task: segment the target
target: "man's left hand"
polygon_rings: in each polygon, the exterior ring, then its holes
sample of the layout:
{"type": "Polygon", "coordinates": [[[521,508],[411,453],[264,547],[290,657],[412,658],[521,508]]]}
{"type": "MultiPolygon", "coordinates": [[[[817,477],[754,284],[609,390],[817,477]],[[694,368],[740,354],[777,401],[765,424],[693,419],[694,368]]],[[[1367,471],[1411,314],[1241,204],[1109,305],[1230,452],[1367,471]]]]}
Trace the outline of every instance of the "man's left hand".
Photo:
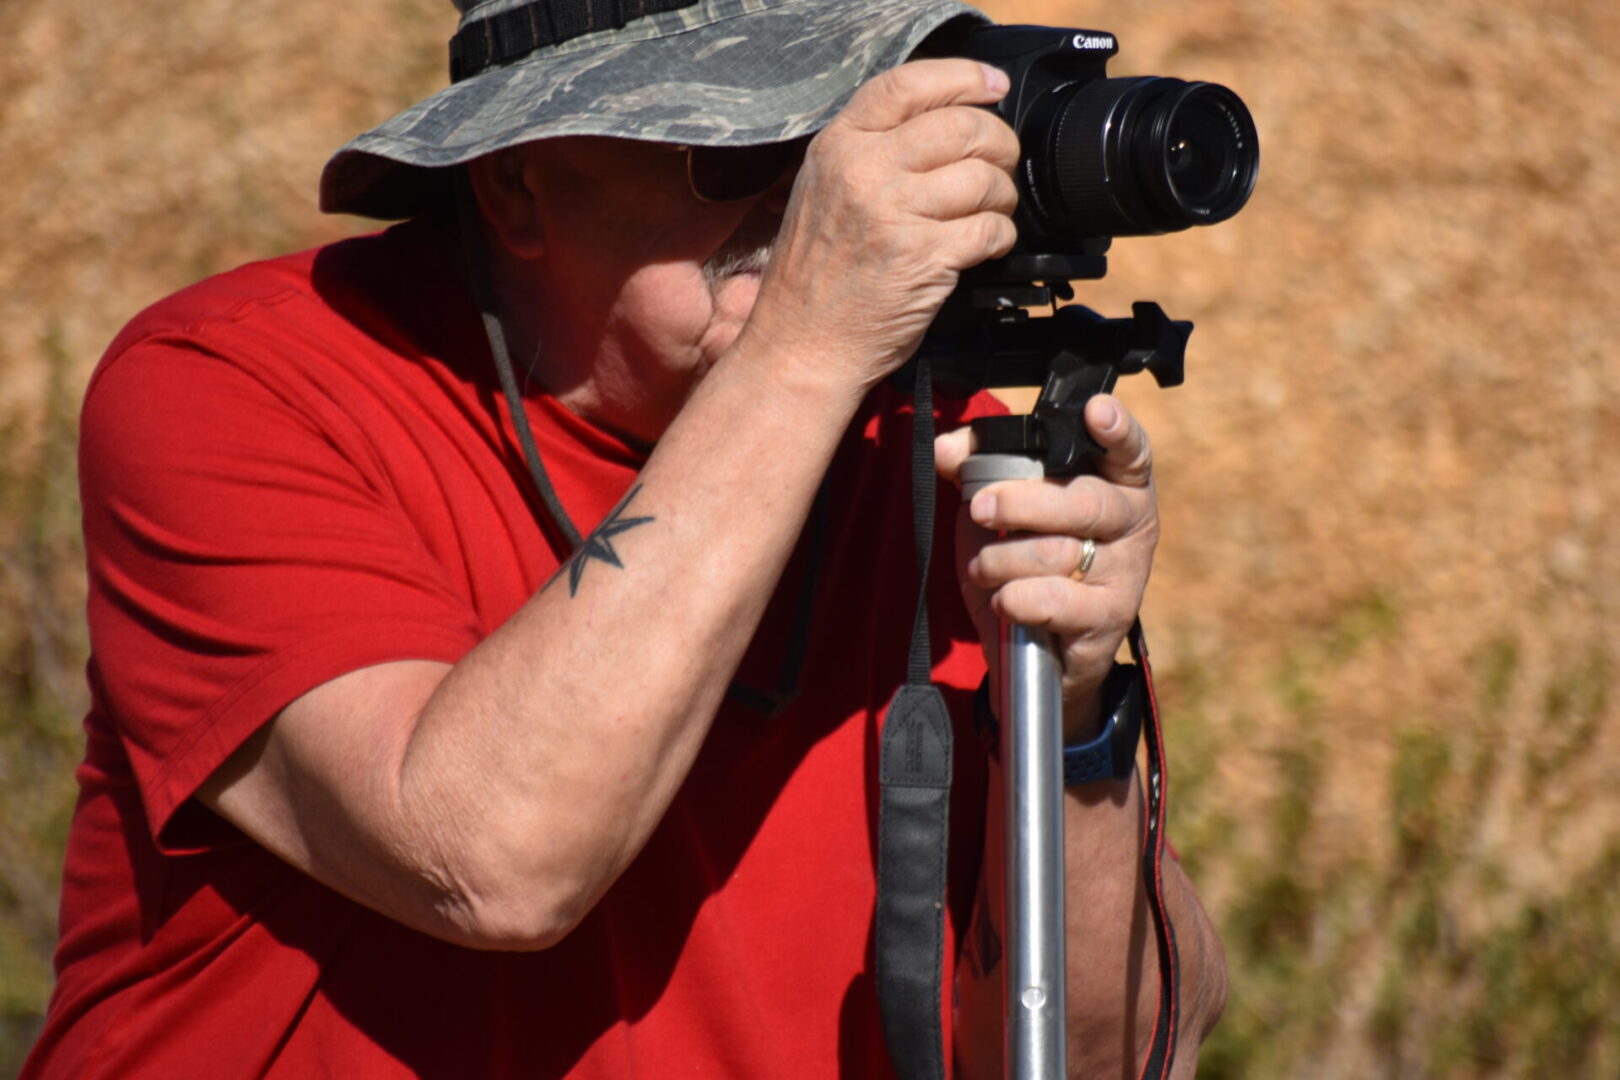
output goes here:
{"type": "MultiPolygon", "coordinates": [[[[1145,431],[1116,398],[1101,394],[1089,402],[1084,413],[1089,432],[1107,452],[1098,461],[1095,473],[1058,479],[1002,481],[980,490],[958,516],[957,543],[958,574],[963,596],[983,642],[992,681],[992,700],[998,700],[1000,621],[1044,628],[1058,636],[1063,662],[1064,738],[1069,743],[1090,739],[1098,729],[1098,691],[1141,605],[1159,532],[1149,444],[1145,431]],[[1083,576],[1078,574],[1086,537],[1096,544],[1094,560],[1083,576]]],[[[936,439],[936,466],[941,475],[956,483],[962,463],[972,451],[972,431],[964,427],[936,439]]]]}

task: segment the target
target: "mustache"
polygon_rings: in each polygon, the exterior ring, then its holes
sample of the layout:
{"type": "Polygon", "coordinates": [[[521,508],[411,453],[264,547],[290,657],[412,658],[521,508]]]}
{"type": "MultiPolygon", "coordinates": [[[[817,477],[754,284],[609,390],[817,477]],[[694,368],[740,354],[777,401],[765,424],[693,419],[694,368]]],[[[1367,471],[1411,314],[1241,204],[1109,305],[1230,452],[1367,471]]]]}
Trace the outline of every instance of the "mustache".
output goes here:
{"type": "Polygon", "coordinates": [[[774,233],[767,237],[757,235],[735,239],[716,252],[704,263],[703,272],[706,283],[712,288],[719,285],[729,278],[743,274],[762,274],[772,258],[776,238],[774,233]]]}
{"type": "Polygon", "coordinates": [[[774,250],[774,241],[753,245],[745,250],[731,249],[718,252],[704,263],[703,272],[706,281],[712,288],[734,276],[751,273],[763,273],[769,263],[774,250]]]}

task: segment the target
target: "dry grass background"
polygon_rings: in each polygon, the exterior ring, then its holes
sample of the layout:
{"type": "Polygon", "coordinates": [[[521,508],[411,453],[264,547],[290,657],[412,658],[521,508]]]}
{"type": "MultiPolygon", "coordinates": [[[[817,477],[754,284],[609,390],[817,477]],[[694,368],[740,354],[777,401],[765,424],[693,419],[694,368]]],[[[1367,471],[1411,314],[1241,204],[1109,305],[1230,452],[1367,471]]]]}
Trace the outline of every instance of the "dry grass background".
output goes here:
{"type": "MultiPolygon", "coordinates": [[[[1607,0],[1168,0],[1120,4],[1014,0],[985,5],[998,18],[1114,30],[1123,45],[1112,74],[1158,73],[1226,82],[1253,106],[1265,156],[1258,194],[1240,217],[1211,231],[1116,244],[1110,275],[1082,297],[1107,313],[1147,296],[1197,324],[1186,387],[1164,394],[1142,383],[1123,390],[1155,435],[1166,534],[1147,611],[1172,737],[1175,833],[1222,927],[1234,973],[1233,1001],[1201,1070],[1215,1077],[1620,1076],[1620,943],[1611,892],[1620,876],[1620,734],[1614,690],[1620,651],[1620,365],[1612,339],[1620,293],[1620,10],[1607,0]]],[[[71,448],[78,393],[106,341],[142,306],[200,276],[250,258],[311,245],[363,227],[316,214],[313,187],[324,156],[351,135],[442,83],[442,43],[455,24],[444,0],[289,1],[264,8],[215,0],[63,0],[47,5],[0,0],[0,333],[0,1074],[16,1066],[48,989],[55,886],[78,746],[83,635],[71,448]]]]}

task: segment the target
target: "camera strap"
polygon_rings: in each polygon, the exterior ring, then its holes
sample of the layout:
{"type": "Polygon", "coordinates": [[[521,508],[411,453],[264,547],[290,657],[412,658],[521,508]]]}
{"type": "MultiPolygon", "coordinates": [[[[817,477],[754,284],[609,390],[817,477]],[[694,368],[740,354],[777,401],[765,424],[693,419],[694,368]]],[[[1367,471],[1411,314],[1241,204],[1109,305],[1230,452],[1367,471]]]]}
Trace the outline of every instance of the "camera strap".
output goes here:
{"type": "Polygon", "coordinates": [[[1163,859],[1166,846],[1166,758],[1162,726],[1145,637],[1139,618],[1133,624],[1127,639],[1144,694],[1143,739],[1146,745],[1146,796],[1143,806],[1145,840],[1141,857],[1141,869],[1157,945],[1159,989],[1152,1039],[1139,1075],[1140,1080],[1160,1080],[1170,1074],[1174,1059],[1179,1018],[1179,957],[1174,929],[1165,902],[1163,859]]]}
{"type": "Polygon", "coordinates": [[[931,682],[932,662],[927,606],[936,494],[932,381],[926,356],[917,359],[913,417],[912,478],[915,553],[919,584],[905,684],[897,692],[884,719],[880,743],[875,936],[876,983],[885,1039],[896,1074],[903,1080],[943,1080],[947,1061],[940,1014],[943,1007],[944,932],[953,741],[951,718],[939,688],[931,682]]]}

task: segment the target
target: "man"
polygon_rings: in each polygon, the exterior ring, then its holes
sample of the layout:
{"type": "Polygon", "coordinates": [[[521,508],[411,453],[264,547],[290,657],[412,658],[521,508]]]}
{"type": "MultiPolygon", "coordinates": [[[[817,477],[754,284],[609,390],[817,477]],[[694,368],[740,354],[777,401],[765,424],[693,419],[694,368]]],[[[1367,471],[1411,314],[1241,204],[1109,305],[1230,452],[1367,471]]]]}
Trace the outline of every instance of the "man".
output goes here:
{"type": "MultiPolygon", "coordinates": [[[[65,879],[58,991],[26,1076],[889,1076],[871,970],[875,744],[882,711],[902,681],[914,596],[904,400],[883,383],[910,355],[961,271],[1012,247],[1016,137],[985,108],[1007,90],[999,71],[964,59],[901,60],[968,9],[941,0],[664,2],[611,18],[600,3],[468,3],[451,88],[350,144],[323,178],[325,208],[414,219],[385,233],[232,272],[143,313],[111,347],[86,396],[82,454],[95,698],[65,879]],[[513,357],[515,411],[503,409],[496,370],[513,357]]],[[[984,866],[999,864],[998,765],[972,744],[972,699],[1000,618],[1048,626],[1063,638],[1066,739],[1096,736],[1101,683],[1142,598],[1157,529],[1146,436],[1119,404],[1103,397],[1086,416],[1107,457],[1095,478],[996,485],[974,498],[957,537],[962,603],[935,577],[933,678],[946,688],[958,734],[944,971],[958,1004],[945,1029],[961,1076],[994,1075],[999,1057],[999,941],[984,866]]],[[[1139,873],[1140,790],[1131,780],[1083,785],[1068,799],[1072,1065],[1084,1075],[1134,1075],[1159,992],[1139,873]]],[[[1222,999],[1219,947],[1175,864],[1165,867],[1183,969],[1180,1070],[1187,1072],[1222,999]]],[[[970,448],[962,431],[939,441],[939,470],[951,478],[970,448]]]]}

